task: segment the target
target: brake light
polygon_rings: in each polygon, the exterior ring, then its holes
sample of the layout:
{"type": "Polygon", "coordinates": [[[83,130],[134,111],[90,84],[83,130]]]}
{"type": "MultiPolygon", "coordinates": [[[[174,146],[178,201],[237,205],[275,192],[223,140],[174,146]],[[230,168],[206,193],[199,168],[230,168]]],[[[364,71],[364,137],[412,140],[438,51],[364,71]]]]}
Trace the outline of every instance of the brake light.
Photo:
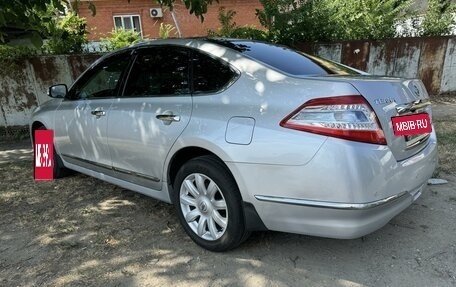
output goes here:
{"type": "Polygon", "coordinates": [[[311,100],[307,102],[283,119],[279,124],[283,127],[308,132],[355,141],[377,144],[386,145],[386,140],[383,131],[375,113],[367,101],[361,96],[340,96],[336,97],[320,98],[311,100]]]}

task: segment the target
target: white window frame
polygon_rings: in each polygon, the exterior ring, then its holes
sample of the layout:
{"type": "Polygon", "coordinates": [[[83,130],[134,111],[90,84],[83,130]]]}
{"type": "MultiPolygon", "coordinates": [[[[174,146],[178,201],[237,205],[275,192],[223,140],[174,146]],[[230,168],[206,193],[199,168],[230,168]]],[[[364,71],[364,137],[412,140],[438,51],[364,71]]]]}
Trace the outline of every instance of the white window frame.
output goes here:
{"type": "Polygon", "coordinates": [[[138,17],[139,21],[139,25],[140,33],[141,38],[143,38],[143,32],[141,20],[141,16],[138,14],[127,14],[125,15],[113,15],[113,22],[115,30],[117,31],[116,20],[115,22],[116,17],[122,18],[121,19],[122,26],[125,30],[124,18],[130,18],[132,25],[134,31],[134,24],[133,17],[138,17]]]}

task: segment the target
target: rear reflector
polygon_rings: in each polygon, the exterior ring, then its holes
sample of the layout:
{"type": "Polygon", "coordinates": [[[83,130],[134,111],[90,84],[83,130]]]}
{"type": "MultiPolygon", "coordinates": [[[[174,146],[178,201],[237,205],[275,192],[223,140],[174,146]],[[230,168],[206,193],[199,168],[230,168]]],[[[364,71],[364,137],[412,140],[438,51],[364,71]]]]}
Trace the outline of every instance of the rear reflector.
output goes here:
{"type": "Polygon", "coordinates": [[[355,141],[377,144],[386,145],[386,140],[377,117],[375,113],[367,101],[361,96],[340,96],[336,97],[321,98],[310,100],[294,111],[279,123],[282,127],[334,137],[355,141]]]}

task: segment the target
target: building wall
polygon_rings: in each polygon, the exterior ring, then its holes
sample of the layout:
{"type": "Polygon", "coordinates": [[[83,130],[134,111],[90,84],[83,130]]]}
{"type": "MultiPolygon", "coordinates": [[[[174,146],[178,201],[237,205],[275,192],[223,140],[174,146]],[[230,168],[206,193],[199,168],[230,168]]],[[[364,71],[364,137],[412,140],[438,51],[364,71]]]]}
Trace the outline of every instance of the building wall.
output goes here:
{"type": "MultiPolygon", "coordinates": [[[[96,15],[92,16],[88,6],[87,2],[81,2],[79,9],[79,15],[86,18],[88,24],[89,36],[89,40],[97,41],[106,36],[111,32],[114,27],[114,22],[113,17],[117,15],[140,15],[141,24],[144,38],[157,38],[160,25],[162,23],[175,25],[169,9],[163,7],[163,18],[153,18],[149,16],[149,8],[157,8],[161,7],[152,0],[131,0],[130,3],[126,0],[115,0],[109,1],[97,0],[93,1],[96,7],[96,15]]],[[[262,7],[259,0],[248,0],[244,1],[236,0],[219,0],[219,3],[215,2],[208,7],[208,11],[204,16],[204,22],[201,22],[195,15],[191,14],[180,1],[176,1],[174,11],[182,33],[183,37],[203,36],[207,35],[208,28],[214,30],[220,27],[218,16],[220,7],[224,7],[228,10],[232,10],[236,11],[236,15],[234,19],[237,25],[254,25],[259,29],[261,26],[255,14],[256,10],[262,7]]],[[[171,35],[177,37],[177,35],[171,35]]]]}

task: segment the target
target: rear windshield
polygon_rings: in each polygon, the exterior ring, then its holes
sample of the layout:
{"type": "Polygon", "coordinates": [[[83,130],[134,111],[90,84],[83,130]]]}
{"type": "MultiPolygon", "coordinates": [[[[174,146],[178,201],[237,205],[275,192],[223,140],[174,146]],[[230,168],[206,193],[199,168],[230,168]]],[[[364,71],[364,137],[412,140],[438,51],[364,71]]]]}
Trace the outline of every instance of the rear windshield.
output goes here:
{"type": "Polygon", "coordinates": [[[212,42],[231,48],[256,60],[266,64],[285,73],[298,76],[336,75],[347,75],[360,74],[354,70],[331,61],[308,55],[291,49],[287,47],[268,43],[240,40],[217,40],[211,39],[212,42]]]}

